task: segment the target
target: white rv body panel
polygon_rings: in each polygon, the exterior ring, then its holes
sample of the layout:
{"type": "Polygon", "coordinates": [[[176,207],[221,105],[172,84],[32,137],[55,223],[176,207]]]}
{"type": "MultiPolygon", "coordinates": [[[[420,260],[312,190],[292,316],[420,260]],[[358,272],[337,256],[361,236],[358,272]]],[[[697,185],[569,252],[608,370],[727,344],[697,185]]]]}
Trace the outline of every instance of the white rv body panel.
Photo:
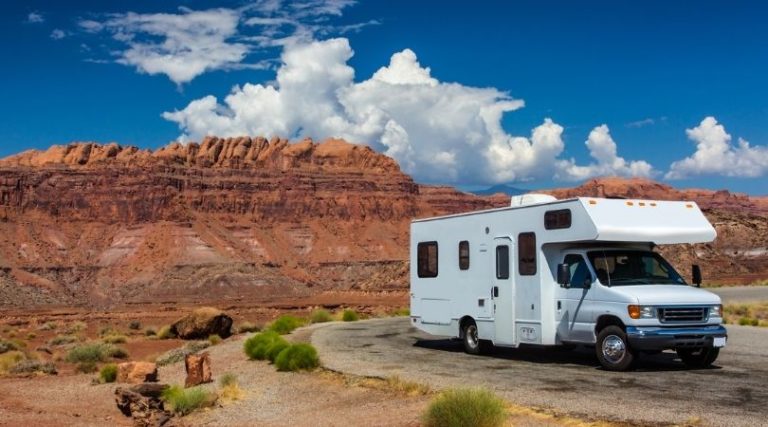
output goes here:
{"type": "MultiPolygon", "coordinates": [[[[564,287],[557,284],[557,269],[567,255],[587,259],[588,251],[603,247],[648,251],[656,244],[702,243],[712,241],[717,233],[694,202],[582,198],[559,200],[544,197],[516,198],[511,207],[415,220],[411,223],[410,246],[411,318],[414,326],[434,335],[460,336],[462,322],[467,319],[477,324],[479,338],[503,346],[517,346],[521,344],[554,345],[566,342],[595,343],[595,326],[602,315],[610,314],[631,327],[659,323],[631,319],[627,313],[628,304],[690,305],[703,304],[709,307],[720,303],[719,298],[712,293],[682,285],[608,287],[597,280],[598,272],[590,265],[589,272],[595,283],[587,288],[564,287]],[[546,229],[544,220],[546,212],[568,210],[569,227],[546,229]],[[507,270],[499,273],[499,257],[505,255],[509,255],[507,270]],[[533,255],[520,244],[530,245],[530,232],[534,237],[533,255]],[[462,247],[468,250],[468,259],[461,257],[462,247]],[[420,247],[423,252],[423,263],[419,262],[420,247]]],[[[704,323],[720,322],[708,317],[704,323]]]]}

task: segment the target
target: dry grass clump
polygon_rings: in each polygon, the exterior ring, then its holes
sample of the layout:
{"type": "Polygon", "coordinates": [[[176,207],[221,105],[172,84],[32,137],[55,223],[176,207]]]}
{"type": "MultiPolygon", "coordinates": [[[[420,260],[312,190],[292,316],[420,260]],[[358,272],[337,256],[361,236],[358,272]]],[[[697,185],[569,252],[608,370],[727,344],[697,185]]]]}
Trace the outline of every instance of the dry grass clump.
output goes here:
{"type": "Polygon", "coordinates": [[[417,396],[430,394],[432,392],[431,388],[427,385],[405,380],[396,375],[389,377],[385,380],[387,389],[399,394],[409,396],[417,396]]]}
{"type": "Polygon", "coordinates": [[[208,337],[209,344],[212,345],[217,345],[221,343],[222,342],[222,338],[217,334],[213,334],[208,337]]]}
{"type": "Polygon", "coordinates": [[[128,338],[124,335],[116,334],[110,334],[112,335],[107,335],[102,338],[102,341],[108,344],[119,344],[126,343],[128,338]]]}
{"type": "Polygon", "coordinates": [[[475,389],[450,389],[439,394],[431,403],[422,417],[422,422],[425,427],[498,427],[503,425],[507,417],[504,401],[488,390],[479,388],[475,389]]]}
{"type": "Polygon", "coordinates": [[[9,373],[16,365],[28,359],[23,352],[17,350],[13,350],[0,354],[0,375],[4,375],[9,373]]]}
{"type": "Polygon", "coordinates": [[[726,323],[752,326],[768,326],[768,302],[759,302],[761,303],[741,304],[729,304],[724,306],[724,320],[726,323]]]}
{"type": "Polygon", "coordinates": [[[410,315],[410,309],[407,307],[402,307],[397,309],[396,309],[391,312],[391,315],[397,317],[409,317],[410,315]]]}
{"type": "Polygon", "coordinates": [[[222,399],[230,401],[234,401],[239,400],[243,397],[244,393],[240,387],[239,382],[236,375],[231,373],[224,373],[219,380],[219,395],[222,399]]]}
{"type": "Polygon", "coordinates": [[[72,335],[82,332],[87,328],[87,324],[84,322],[80,321],[76,321],[66,326],[65,333],[65,334],[72,335]]]}
{"type": "Polygon", "coordinates": [[[260,326],[254,323],[246,321],[238,325],[237,330],[240,333],[249,333],[258,332],[262,329],[261,328],[260,326]]]}
{"type": "Polygon", "coordinates": [[[58,323],[54,321],[49,321],[44,323],[38,327],[38,330],[43,331],[49,331],[54,330],[58,327],[58,323]]]}
{"type": "Polygon", "coordinates": [[[37,360],[23,360],[15,365],[10,369],[10,373],[15,374],[21,374],[40,373],[48,375],[54,375],[58,373],[54,364],[49,362],[41,362],[37,360]]]}
{"type": "Polygon", "coordinates": [[[128,354],[122,349],[111,344],[107,344],[98,342],[93,342],[74,347],[67,353],[65,360],[70,363],[75,363],[79,364],[86,363],[96,363],[103,362],[110,358],[122,359],[127,358],[128,354]]]}
{"type": "Polygon", "coordinates": [[[167,339],[176,338],[176,334],[172,331],[172,329],[170,325],[165,325],[158,330],[156,336],[160,339],[167,339]]]}
{"type": "Polygon", "coordinates": [[[72,335],[58,335],[47,342],[51,346],[57,346],[69,344],[79,341],[79,337],[72,335]]]}

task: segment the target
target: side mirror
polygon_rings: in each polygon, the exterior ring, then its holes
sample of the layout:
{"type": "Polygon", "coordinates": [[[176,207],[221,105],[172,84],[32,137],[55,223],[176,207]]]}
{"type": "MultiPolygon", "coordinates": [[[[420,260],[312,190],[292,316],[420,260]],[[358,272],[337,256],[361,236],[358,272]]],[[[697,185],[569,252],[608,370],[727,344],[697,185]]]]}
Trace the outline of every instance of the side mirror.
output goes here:
{"type": "Polygon", "coordinates": [[[700,287],[701,283],[702,283],[702,275],[701,270],[699,265],[694,264],[692,267],[692,280],[696,287],[700,287]]]}
{"type": "Polygon", "coordinates": [[[568,288],[570,284],[570,270],[567,264],[561,263],[563,264],[558,264],[557,269],[557,282],[561,287],[568,288]]]}
{"type": "Polygon", "coordinates": [[[590,272],[587,272],[585,276],[584,281],[583,287],[584,289],[588,289],[591,288],[591,284],[593,280],[590,272]]]}

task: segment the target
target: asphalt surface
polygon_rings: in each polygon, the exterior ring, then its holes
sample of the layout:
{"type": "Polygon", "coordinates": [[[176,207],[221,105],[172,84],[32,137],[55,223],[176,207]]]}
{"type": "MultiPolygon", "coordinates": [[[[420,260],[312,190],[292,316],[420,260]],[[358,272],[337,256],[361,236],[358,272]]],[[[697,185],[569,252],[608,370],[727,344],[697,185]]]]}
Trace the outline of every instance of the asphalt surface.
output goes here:
{"type": "Polygon", "coordinates": [[[738,287],[704,288],[707,290],[719,295],[725,304],[734,303],[743,303],[768,301],[768,286],[740,286],[738,287]]]}
{"type": "Polygon", "coordinates": [[[524,405],[548,408],[559,412],[591,419],[626,421],[641,424],[669,424],[690,422],[700,418],[706,425],[725,426],[768,426],[768,329],[749,327],[729,326],[729,341],[714,366],[708,369],[689,369],[670,352],[641,357],[637,370],[630,372],[609,372],[601,369],[592,348],[580,347],[571,351],[549,348],[495,349],[490,355],[475,356],[464,354],[461,342],[428,335],[410,327],[409,318],[391,318],[348,323],[328,324],[315,330],[312,335],[312,342],[318,349],[323,365],[330,369],[351,374],[386,378],[395,375],[439,388],[462,386],[487,386],[514,403],[524,405]]]}

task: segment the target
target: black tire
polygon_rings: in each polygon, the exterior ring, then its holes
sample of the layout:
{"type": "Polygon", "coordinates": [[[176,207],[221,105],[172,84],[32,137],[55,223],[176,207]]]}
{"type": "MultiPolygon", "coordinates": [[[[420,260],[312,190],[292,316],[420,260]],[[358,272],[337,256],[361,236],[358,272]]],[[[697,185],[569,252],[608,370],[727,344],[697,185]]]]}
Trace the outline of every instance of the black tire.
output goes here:
{"type": "Polygon", "coordinates": [[[601,330],[598,335],[595,348],[597,357],[604,369],[612,371],[625,371],[633,368],[637,358],[636,352],[630,347],[625,332],[619,327],[614,325],[610,325],[601,330]]]}
{"type": "Polygon", "coordinates": [[[683,363],[692,368],[706,368],[712,365],[718,357],[720,349],[715,347],[704,347],[706,348],[690,349],[678,349],[677,352],[683,363]]]}
{"type": "Polygon", "coordinates": [[[467,320],[462,324],[461,336],[466,354],[467,353],[477,355],[483,353],[486,347],[484,341],[479,339],[476,323],[472,320],[467,320]]]}

